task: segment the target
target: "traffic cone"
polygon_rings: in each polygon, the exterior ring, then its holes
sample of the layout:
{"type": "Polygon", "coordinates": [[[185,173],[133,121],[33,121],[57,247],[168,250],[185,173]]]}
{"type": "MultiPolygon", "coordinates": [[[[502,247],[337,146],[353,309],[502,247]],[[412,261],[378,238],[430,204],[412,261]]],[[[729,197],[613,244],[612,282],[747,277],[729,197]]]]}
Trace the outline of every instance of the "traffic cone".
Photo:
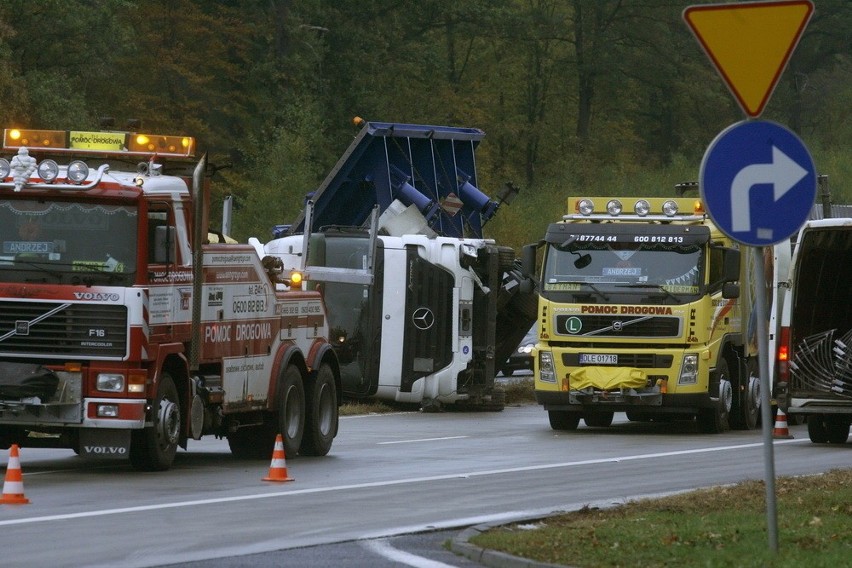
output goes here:
{"type": "Polygon", "coordinates": [[[278,433],[274,446],[270,469],[267,477],[261,479],[265,481],[283,482],[294,481],[288,476],[282,435],[278,433]]]}
{"type": "Polygon", "coordinates": [[[19,449],[17,444],[13,444],[10,449],[10,455],[4,482],[2,497],[0,495],[0,504],[27,504],[31,501],[25,497],[24,493],[21,467],[19,457],[19,449]]]}
{"type": "Polygon", "coordinates": [[[787,422],[787,417],[783,410],[779,407],[777,410],[776,419],[773,434],[773,439],[791,439],[794,437],[789,432],[787,422]]]}

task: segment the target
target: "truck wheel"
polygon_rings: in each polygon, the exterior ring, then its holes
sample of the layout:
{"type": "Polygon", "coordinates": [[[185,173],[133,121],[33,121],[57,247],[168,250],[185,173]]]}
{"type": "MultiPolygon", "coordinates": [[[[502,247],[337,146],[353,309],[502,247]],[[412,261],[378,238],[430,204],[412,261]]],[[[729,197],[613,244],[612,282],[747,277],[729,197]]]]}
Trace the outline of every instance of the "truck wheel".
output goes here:
{"type": "Polygon", "coordinates": [[[609,427],[612,423],[614,415],[614,412],[599,412],[595,413],[591,413],[584,415],[584,421],[587,426],[592,427],[609,427]]]}
{"type": "Polygon", "coordinates": [[[569,431],[577,429],[581,415],[580,413],[568,411],[556,411],[552,410],[548,411],[549,421],[552,429],[560,431],[569,431]]]}
{"type": "Polygon", "coordinates": [[[718,401],[712,407],[699,409],[697,420],[699,430],[703,433],[721,433],[730,429],[729,420],[733,397],[732,387],[730,382],[727,361],[721,357],[717,366],[717,371],[719,383],[718,401]]]}
{"type": "Polygon", "coordinates": [[[301,455],[324,456],[329,452],[334,438],[337,433],[339,416],[336,390],[333,371],[329,365],[322,364],[317,374],[316,380],[312,384],[308,383],[307,396],[307,411],[304,434],[300,451],[301,455]]]}
{"type": "Polygon", "coordinates": [[[134,430],[131,436],[130,459],[135,469],[142,471],[163,471],[169,469],[174,459],[179,441],[180,427],[182,422],[178,394],[173,379],[169,374],[164,372],[161,377],[153,407],[153,425],[140,430],[134,430]]]}
{"type": "Polygon", "coordinates": [[[848,439],[850,424],[850,420],[842,416],[832,416],[826,418],[825,422],[828,442],[832,444],[845,444],[848,439]]]}
{"type": "Polygon", "coordinates": [[[758,376],[749,374],[747,384],[744,389],[738,391],[733,398],[731,417],[731,426],[739,430],[751,430],[756,428],[759,420],[760,402],[760,380],[758,376]]]}
{"type": "Polygon", "coordinates": [[[302,374],[296,365],[288,365],[280,378],[277,404],[278,412],[278,432],[282,433],[285,455],[296,456],[301,446],[305,428],[305,419],[306,409],[304,384],[302,374]]]}
{"type": "Polygon", "coordinates": [[[809,437],[812,443],[821,444],[827,443],[829,441],[828,430],[825,419],[823,415],[816,414],[808,416],[808,421],[807,419],[809,437]]]}
{"type": "Polygon", "coordinates": [[[650,422],[652,418],[650,414],[636,410],[628,410],[626,414],[627,414],[627,419],[633,422],[650,422]]]}
{"type": "Polygon", "coordinates": [[[502,246],[498,247],[498,269],[502,272],[507,272],[514,268],[515,252],[512,247],[502,246]]]}
{"type": "Polygon", "coordinates": [[[269,459],[274,449],[275,434],[269,424],[265,424],[259,425],[242,427],[235,431],[227,434],[228,444],[233,456],[238,459],[245,460],[250,460],[269,459]]]}

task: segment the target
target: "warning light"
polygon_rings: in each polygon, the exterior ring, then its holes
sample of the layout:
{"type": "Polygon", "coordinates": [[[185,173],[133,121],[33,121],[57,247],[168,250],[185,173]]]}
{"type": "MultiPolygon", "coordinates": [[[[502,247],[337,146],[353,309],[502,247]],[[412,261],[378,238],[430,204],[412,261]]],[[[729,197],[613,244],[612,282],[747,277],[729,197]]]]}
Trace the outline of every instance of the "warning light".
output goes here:
{"type": "Polygon", "coordinates": [[[192,137],[178,136],[168,136],[148,134],[136,134],[130,139],[128,150],[132,152],[144,152],[162,154],[169,154],[187,156],[193,155],[194,149],[194,140],[192,137]]]}
{"type": "Polygon", "coordinates": [[[4,146],[9,147],[17,147],[24,146],[32,148],[66,148],[66,131],[40,130],[18,129],[8,129],[5,134],[4,146]]]}

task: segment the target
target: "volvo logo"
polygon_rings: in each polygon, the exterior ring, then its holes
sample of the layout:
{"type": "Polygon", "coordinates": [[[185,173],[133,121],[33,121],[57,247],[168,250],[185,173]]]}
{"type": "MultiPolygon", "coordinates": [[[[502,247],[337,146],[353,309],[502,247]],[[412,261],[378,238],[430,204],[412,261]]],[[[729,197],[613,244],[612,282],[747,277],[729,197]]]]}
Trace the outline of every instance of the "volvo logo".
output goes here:
{"type": "Polygon", "coordinates": [[[435,317],[431,309],[426,307],[421,307],[416,309],[412,315],[412,324],[420,330],[424,331],[429,329],[435,324],[435,317]]]}
{"type": "Polygon", "coordinates": [[[623,329],[623,322],[621,321],[613,321],[612,323],[612,327],[613,331],[617,332],[621,332],[623,329]]]}

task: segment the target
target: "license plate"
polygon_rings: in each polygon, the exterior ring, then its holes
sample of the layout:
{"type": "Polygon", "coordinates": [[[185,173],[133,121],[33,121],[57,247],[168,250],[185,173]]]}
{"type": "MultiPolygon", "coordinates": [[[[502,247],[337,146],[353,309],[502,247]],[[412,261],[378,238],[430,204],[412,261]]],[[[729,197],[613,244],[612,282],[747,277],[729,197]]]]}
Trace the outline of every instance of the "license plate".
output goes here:
{"type": "Polygon", "coordinates": [[[592,354],[584,353],[579,355],[579,365],[618,365],[618,358],[616,354],[592,354]]]}

